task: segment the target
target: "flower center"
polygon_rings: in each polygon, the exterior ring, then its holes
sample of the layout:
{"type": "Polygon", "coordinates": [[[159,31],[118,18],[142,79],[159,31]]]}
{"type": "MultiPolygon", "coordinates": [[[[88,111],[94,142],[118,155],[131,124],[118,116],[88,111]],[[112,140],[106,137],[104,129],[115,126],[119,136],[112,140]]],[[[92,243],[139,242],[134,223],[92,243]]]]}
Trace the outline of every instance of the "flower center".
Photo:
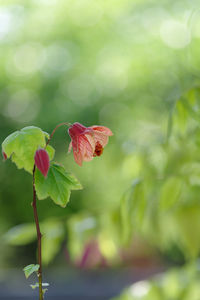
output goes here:
{"type": "Polygon", "coordinates": [[[95,148],[94,154],[93,155],[94,157],[99,156],[102,154],[104,149],[102,145],[98,142],[97,141],[95,148]]]}

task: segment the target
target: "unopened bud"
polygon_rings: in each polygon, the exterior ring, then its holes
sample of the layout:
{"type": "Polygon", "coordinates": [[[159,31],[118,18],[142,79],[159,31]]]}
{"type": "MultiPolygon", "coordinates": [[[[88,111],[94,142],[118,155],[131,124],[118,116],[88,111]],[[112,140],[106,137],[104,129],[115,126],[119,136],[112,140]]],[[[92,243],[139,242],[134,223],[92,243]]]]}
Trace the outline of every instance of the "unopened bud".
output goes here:
{"type": "Polygon", "coordinates": [[[2,153],[4,160],[7,160],[7,156],[5,152],[3,150],[2,153]]]}
{"type": "Polygon", "coordinates": [[[48,154],[46,150],[44,149],[38,149],[35,154],[34,161],[35,159],[35,164],[37,167],[45,177],[47,176],[50,165],[49,155],[48,154]]]}

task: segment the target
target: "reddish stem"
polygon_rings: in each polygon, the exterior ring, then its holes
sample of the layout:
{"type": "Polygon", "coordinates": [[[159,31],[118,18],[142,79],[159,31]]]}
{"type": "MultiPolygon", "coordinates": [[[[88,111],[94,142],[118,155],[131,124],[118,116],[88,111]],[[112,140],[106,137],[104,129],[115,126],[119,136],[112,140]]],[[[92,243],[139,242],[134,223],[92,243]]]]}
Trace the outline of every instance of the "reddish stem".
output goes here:
{"type": "Polygon", "coordinates": [[[38,260],[39,268],[38,272],[39,290],[39,300],[43,300],[42,280],[42,262],[41,245],[41,241],[42,235],[40,229],[38,215],[37,211],[36,198],[35,181],[35,171],[36,167],[34,163],[33,174],[33,200],[32,204],[34,215],[35,222],[36,226],[37,235],[38,247],[38,260]]]}
{"type": "Polygon", "coordinates": [[[69,126],[71,126],[71,124],[67,122],[63,122],[63,123],[58,124],[54,129],[51,134],[48,140],[47,141],[45,148],[47,147],[47,146],[50,142],[54,134],[58,128],[64,125],[69,126]]]}
{"type": "MultiPolygon", "coordinates": [[[[42,235],[40,229],[38,215],[37,211],[36,198],[35,179],[35,174],[36,166],[34,163],[33,172],[33,200],[32,205],[34,214],[34,218],[36,226],[37,235],[38,249],[38,261],[39,267],[38,272],[39,290],[39,300],[43,300],[42,280],[42,258],[41,247],[41,243],[42,235]]],[[[63,123],[58,124],[52,132],[48,140],[47,140],[45,148],[46,148],[48,144],[49,144],[56,130],[60,127],[64,125],[70,126],[72,124],[63,122],[63,123]]]]}

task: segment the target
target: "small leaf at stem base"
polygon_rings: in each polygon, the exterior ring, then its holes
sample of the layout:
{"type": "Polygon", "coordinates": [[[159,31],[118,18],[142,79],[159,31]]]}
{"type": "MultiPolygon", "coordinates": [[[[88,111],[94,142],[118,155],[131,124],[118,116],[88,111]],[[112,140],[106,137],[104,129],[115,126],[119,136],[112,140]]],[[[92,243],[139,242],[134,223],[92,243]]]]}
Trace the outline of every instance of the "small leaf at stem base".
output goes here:
{"type": "Polygon", "coordinates": [[[43,295],[49,290],[46,288],[41,291],[43,291],[43,295]]]}
{"type": "Polygon", "coordinates": [[[27,278],[33,273],[38,271],[39,269],[39,265],[37,264],[29,264],[31,265],[27,265],[26,268],[25,266],[23,270],[25,274],[26,279],[27,278]]]}
{"type": "MultiPolygon", "coordinates": [[[[39,287],[39,283],[34,283],[36,284],[32,284],[30,285],[32,289],[35,289],[39,287]]],[[[49,286],[49,283],[42,283],[42,287],[46,287],[49,286]]],[[[47,290],[47,289],[46,288],[46,290],[47,290]]],[[[43,289],[43,291],[44,291],[44,290],[43,289]]]]}

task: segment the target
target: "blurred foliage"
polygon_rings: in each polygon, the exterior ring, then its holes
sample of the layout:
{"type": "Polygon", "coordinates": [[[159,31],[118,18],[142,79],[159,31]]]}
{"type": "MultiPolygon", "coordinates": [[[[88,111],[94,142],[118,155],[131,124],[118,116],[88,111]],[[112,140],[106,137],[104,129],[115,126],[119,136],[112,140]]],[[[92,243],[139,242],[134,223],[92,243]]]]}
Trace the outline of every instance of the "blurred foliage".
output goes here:
{"type": "Polygon", "coordinates": [[[198,262],[197,265],[190,265],[183,268],[176,269],[172,269],[162,274],[158,275],[154,278],[148,281],[140,281],[134,284],[129,288],[124,291],[121,296],[112,299],[115,300],[153,300],[151,299],[160,300],[167,300],[171,299],[182,300],[198,300],[200,291],[200,282],[199,277],[200,273],[199,264],[198,262]]]}
{"type": "MultiPolygon", "coordinates": [[[[83,0],[38,0],[24,1],[7,0],[0,2],[0,42],[1,46],[0,61],[0,137],[2,142],[7,135],[25,126],[34,125],[50,133],[58,122],[80,122],[87,126],[98,124],[108,126],[114,133],[102,157],[95,159],[81,168],[75,164],[71,153],[67,156],[69,140],[66,130],[62,129],[56,133],[52,145],[56,150],[55,160],[59,163],[64,161],[66,170],[75,174],[83,185],[83,190],[74,192],[67,208],[62,209],[49,200],[39,201],[38,206],[43,233],[43,253],[44,263],[50,264],[59,252],[64,258],[63,252],[74,263],[84,265],[89,252],[96,257],[94,265],[116,264],[123,263],[124,259],[122,252],[128,249],[135,254],[134,241],[138,239],[146,243],[144,252],[138,251],[142,255],[146,255],[145,251],[154,257],[158,253],[174,262],[192,261],[198,257],[200,250],[200,204],[199,200],[200,184],[200,133],[199,128],[200,82],[199,78],[200,64],[199,48],[200,44],[199,0],[165,0],[161,2],[157,0],[123,0],[103,0],[99,1],[83,0]]],[[[26,248],[28,244],[34,245],[35,235],[33,225],[31,176],[19,170],[7,160],[6,163],[0,162],[0,233],[2,237],[0,264],[4,267],[16,265],[11,257],[16,257],[17,248],[22,244],[25,250],[20,254],[26,261],[26,254],[35,257],[35,247],[26,248]]],[[[179,271],[173,271],[165,276],[174,283],[179,282],[179,271]]],[[[198,290],[197,278],[193,280],[187,292],[194,296],[198,290]]],[[[151,283],[147,284],[154,290],[153,299],[161,299],[159,287],[151,283]]],[[[174,290],[166,284],[168,291],[174,290]]],[[[195,300],[196,296],[189,297],[195,300]]]]}

